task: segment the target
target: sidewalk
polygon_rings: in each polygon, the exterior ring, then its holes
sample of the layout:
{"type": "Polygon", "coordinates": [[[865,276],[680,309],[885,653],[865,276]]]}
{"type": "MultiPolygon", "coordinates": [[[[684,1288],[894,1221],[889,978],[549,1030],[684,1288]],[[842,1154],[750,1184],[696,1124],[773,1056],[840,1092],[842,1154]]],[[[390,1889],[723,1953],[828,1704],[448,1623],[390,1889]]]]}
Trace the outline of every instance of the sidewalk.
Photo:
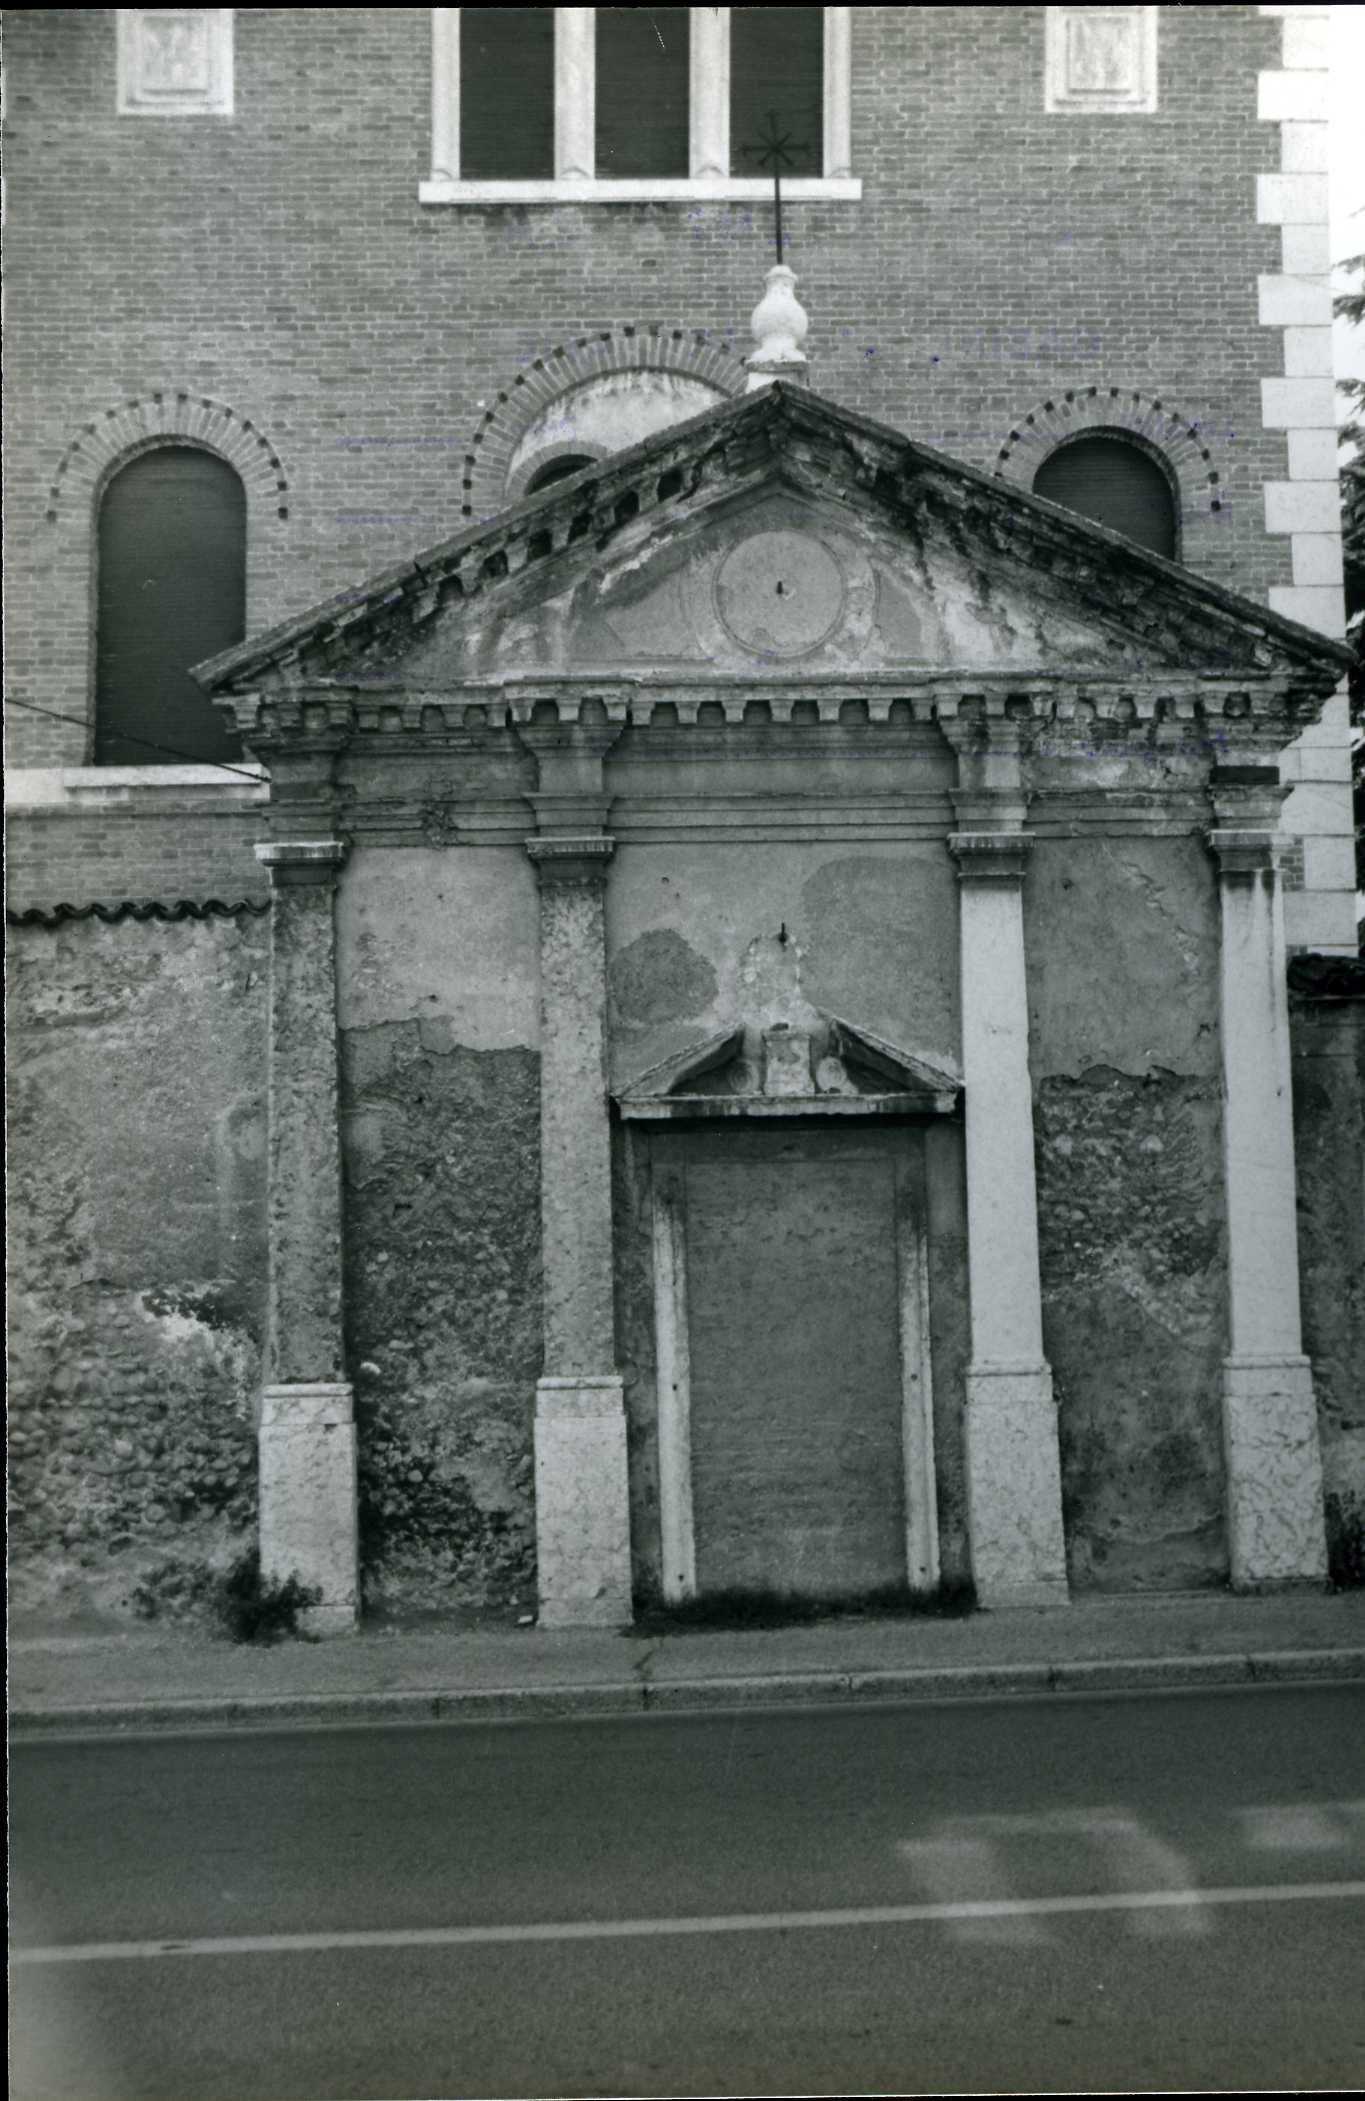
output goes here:
{"type": "Polygon", "coordinates": [[[960,1617],[845,1618],[781,1629],[644,1633],[551,1632],[514,1628],[468,1632],[378,1630],[318,1643],[291,1641],[266,1649],[155,1631],[15,1640],[11,1645],[9,1695],[14,1733],[614,1714],[798,1702],[925,1699],[1365,1678],[1365,1592],[1247,1598],[1218,1593],[1084,1600],[1064,1607],[960,1617]]]}

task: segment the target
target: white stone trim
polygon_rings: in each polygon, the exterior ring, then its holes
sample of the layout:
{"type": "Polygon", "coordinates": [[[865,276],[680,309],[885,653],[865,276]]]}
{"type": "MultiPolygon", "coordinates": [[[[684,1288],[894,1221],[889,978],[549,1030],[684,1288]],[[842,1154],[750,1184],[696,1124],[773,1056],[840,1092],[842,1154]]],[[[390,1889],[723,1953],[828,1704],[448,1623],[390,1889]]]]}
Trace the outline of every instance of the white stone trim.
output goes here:
{"type": "Polygon", "coordinates": [[[161,9],[157,10],[116,10],[116,53],[117,113],[122,116],[163,117],[233,114],[233,9],[161,9]],[[192,27],[202,39],[202,72],[196,81],[159,80],[145,31],[152,22],[165,29],[178,22],[192,27]]]}
{"type": "Polygon", "coordinates": [[[689,174],[694,181],[726,180],[730,169],[730,8],[703,7],[691,10],[689,66],[689,174]]]}
{"type": "MultiPolygon", "coordinates": [[[[773,186],[763,178],[730,176],[722,179],[658,178],[547,179],[520,181],[419,182],[419,203],[431,206],[500,203],[562,203],[595,204],[651,202],[770,202],[773,186]]],[[[857,202],[863,195],[860,178],[791,177],[783,180],[783,202],[857,202]]]]}
{"type": "Polygon", "coordinates": [[[1149,114],[1158,107],[1157,6],[1059,6],[1045,8],[1045,109],[1048,114],[1149,114]],[[1109,85],[1099,85],[1077,77],[1075,32],[1083,27],[1101,34],[1121,23],[1133,29],[1132,64],[1126,78],[1109,85]]]}
{"type": "MultiPolygon", "coordinates": [[[[1336,638],[1345,635],[1336,439],[1337,409],[1332,373],[1330,255],[1328,212],[1328,94],[1331,12],[1327,6],[1262,6],[1259,13],[1281,20],[1281,66],[1258,75],[1258,115],[1280,130],[1280,171],[1256,178],[1256,221],[1280,227],[1281,270],[1258,278],[1258,315],[1262,327],[1279,332],[1268,345],[1271,371],[1261,382],[1262,428],[1286,433],[1287,474],[1263,484],[1266,533],[1289,538],[1291,584],[1270,587],[1270,608],[1336,638]]],[[[1341,802],[1330,834],[1350,832],[1349,750],[1351,734],[1344,691],[1329,703],[1320,721],[1282,756],[1281,776],[1293,788],[1280,816],[1286,832],[1305,838],[1304,886],[1284,898],[1285,929],[1290,945],[1350,953],[1356,948],[1354,883],[1338,881],[1340,857],[1310,851],[1323,824],[1321,789],[1341,802]]]]}
{"type": "Polygon", "coordinates": [[[909,1220],[903,1203],[898,1204],[897,1257],[899,1296],[899,1329],[902,1395],[902,1441],[907,1585],[912,1592],[926,1595],[936,1589],[940,1576],[929,1289],[927,1204],[924,1193],[923,1150],[916,1163],[920,1170],[915,1219],[909,1220]]]}
{"type": "Polygon", "coordinates": [[[159,766],[6,768],[4,788],[5,807],[13,809],[82,809],[136,801],[148,804],[165,797],[201,799],[205,794],[230,802],[261,803],[269,800],[269,777],[264,766],[244,759],[223,767],[207,763],[159,766]]]}
{"type": "Polygon", "coordinates": [[[460,33],[458,8],[433,8],[432,18],[431,118],[432,128],[431,183],[449,183],[457,181],[460,161],[460,33]]]}
{"type": "Polygon", "coordinates": [[[554,93],[555,169],[558,182],[591,182],[595,173],[595,10],[590,8],[556,8],[555,13],[555,72],[554,93]]]}
{"type": "MultiPolygon", "coordinates": [[[[462,180],[459,174],[459,9],[432,9],[431,173],[418,187],[419,203],[430,206],[502,203],[762,202],[772,194],[769,179],[729,173],[730,9],[691,9],[689,72],[689,175],[675,178],[598,178],[595,171],[595,9],[555,9],[555,174],[552,179],[462,180]]],[[[791,201],[859,201],[863,185],[851,172],[851,7],[824,8],[824,174],[784,180],[783,194],[791,201]]]]}
{"type": "Polygon", "coordinates": [[[691,1454],[690,1367],[685,1226],[680,1192],[673,1177],[655,1171],[652,1222],[656,1355],[656,1390],[662,1593],[666,1603],[680,1603],[696,1594],[696,1569],[691,1454]]]}
{"type": "Polygon", "coordinates": [[[852,7],[825,7],[824,14],[824,173],[827,182],[852,180],[851,122],[851,47],[852,7]]]}

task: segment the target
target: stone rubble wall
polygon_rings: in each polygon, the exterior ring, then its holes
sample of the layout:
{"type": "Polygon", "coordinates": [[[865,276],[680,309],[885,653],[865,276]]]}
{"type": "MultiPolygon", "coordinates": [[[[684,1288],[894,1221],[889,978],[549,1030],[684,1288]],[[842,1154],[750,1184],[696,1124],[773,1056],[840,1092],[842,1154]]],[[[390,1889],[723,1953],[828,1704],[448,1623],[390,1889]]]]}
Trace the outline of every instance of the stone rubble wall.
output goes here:
{"type": "Polygon", "coordinates": [[[262,916],[240,914],[207,919],[80,921],[12,929],[9,946],[9,1358],[11,1607],[17,1617],[156,1616],[192,1608],[207,1582],[255,1539],[256,1408],[264,1311],[264,1208],[267,926],[262,916]]]}
{"type": "Polygon", "coordinates": [[[1296,1153],[1299,1184],[1299,1241],[1305,1349],[1312,1361],[1322,1449],[1330,1573],[1337,1582],[1365,1583],[1365,966],[1306,958],[1291,966],[1291,1025],[1296,1153]]]}

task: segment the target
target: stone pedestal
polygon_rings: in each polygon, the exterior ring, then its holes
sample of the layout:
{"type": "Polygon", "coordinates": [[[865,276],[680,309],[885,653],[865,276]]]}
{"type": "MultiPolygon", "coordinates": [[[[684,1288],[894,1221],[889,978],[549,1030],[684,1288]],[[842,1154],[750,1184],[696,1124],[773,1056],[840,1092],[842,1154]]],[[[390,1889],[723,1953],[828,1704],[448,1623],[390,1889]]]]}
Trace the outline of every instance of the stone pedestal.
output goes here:
{"type": "Polygon", "coordinates": [[[334,1633],[354,1628],[358,1609],[356,1462],[351,1389],[345,1378],[342,1327],[342,1215],[338,1109],[333,902],[336,872],[345,848],[333,840],[268,843],[255,849],[272,879],[270,980],[267,1384],[263,1392],[259,1433],[260,1555],[263,1580],[280,1582],[292,1577],[321,1594],[305,1621],[311,1632],[334,1633]]]}
{"type": "Polygon", "coordinates": [[[626,1432],[622,1379],[618,1377],[582,1378],[544,1377],[537,1384],[535,1427],[535,1470],[540,1623],[547,1627],[620,1625],[630,1618],[630,1556],[626,1432]]]}
{"type": "Polygon", "coordinates": [[[1317,1416],[1309,1360],[1302,1354],[1287,984],[1278,862],[1282,841],[1271,829],[1222,829],[1209,835],[1219,863],[1222,931],[1221,982],[1225,1182],[1228,1228],[1229,1348],[1223,1372],[1223,1417],[1231,1581],[1240,1588],[1322,1581],[1327,1569],[1317,1416]]]}
{"type": "Polygon", "coordinates": [[[961,965],[972,1352],[968,1373],[965,1446],[972,1567],[979,1602],[990,1609],[1067,1600],[1056,1411],[1043,1344],[1021,884],[1029,840],[1018,830],[956,833],[950,840],[961,878],[961,965]]]}
{"type": "Polygon", "coordinates": [[[302,1623],[313,1634],[344,1633],[355,1628],[358,1599],[356,1536],[356,1441],[350,1384],[340,1381],[267,1387],[262,1395],[259,1441],[260,1556],[264,1576],[279,1581],[292,1574],[321,1592],[321,1601],[302,1615],[302,1623]]]}
{"type": "Polygon", "coordinates": [[[539,1617],[544,1626],[617,1626],[631,1620],[628,1474],[623,1388],[616,1368],[609,1116],[605,1056],[605,879],[613,842],[602,834],[539,836],[527,842],[539,876],[542,992],[541,1085],[544,1374],[536,1387],[535,1450],[539,1617]]]}

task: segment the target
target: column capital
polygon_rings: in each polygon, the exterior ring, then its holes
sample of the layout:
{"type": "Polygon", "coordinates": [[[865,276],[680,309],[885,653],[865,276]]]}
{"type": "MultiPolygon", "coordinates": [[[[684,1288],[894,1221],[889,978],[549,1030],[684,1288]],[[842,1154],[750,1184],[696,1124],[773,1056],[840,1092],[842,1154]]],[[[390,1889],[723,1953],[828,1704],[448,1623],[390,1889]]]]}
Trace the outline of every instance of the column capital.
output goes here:
{"type": "Polygon", "coordinates": [[[516,737],[536,763],[536,788],[525,792],[538,832],[549,839],[603,834],[612,799],[605,777],[605,758],[622,732],[622,723],[573,721],[516,725],[516,737]]]}
{"type": "Polygon", "coordinates": [[[257,843],[254,848],[255,858],[269,870],[273,888],[328,884],[333,881],[348,852],[348,842],[333,838],[301,840],[273,840],[257,843]]]}
{"type": "Polygon", "coordinates": [[[535,866],[540,883],[575,883],[605,884],[609,864],[617,844],[613,835],[603,833],[567,833],[555,835],[537,834],[525,840],[526,851],[535,866]]]}
{"type": "Polygon", "coordinates": [[[1031,733],[1030,723],[1012,716],[989,712],[981,696],[964,695],[957,712],[939,714],[939,729],[957,759],[957,778],[954,796],[960,822],[970,826],[980,821],[989,822],[996,811],[1008,821],[1020,822],[1028,800],[1024,782],[1024,759],[1031,733]]]}
{"type": "Polygon", "coordinates": [[[959,881],[968,882],[1019,883],[1023,878],[1033,835],[1019,830],[964,831],[948,834],[948,847],[958,864],[959,881]]]}
{"type": "Polygon", "coordinates": [[[1292,843],[1286,835],[1273,829],[1214,827],[1207,835],[1209,847],[1218,861],[1220,880],[1250,879],[1263,875],[1273,877],[1280,869],[1292,843]]]}

